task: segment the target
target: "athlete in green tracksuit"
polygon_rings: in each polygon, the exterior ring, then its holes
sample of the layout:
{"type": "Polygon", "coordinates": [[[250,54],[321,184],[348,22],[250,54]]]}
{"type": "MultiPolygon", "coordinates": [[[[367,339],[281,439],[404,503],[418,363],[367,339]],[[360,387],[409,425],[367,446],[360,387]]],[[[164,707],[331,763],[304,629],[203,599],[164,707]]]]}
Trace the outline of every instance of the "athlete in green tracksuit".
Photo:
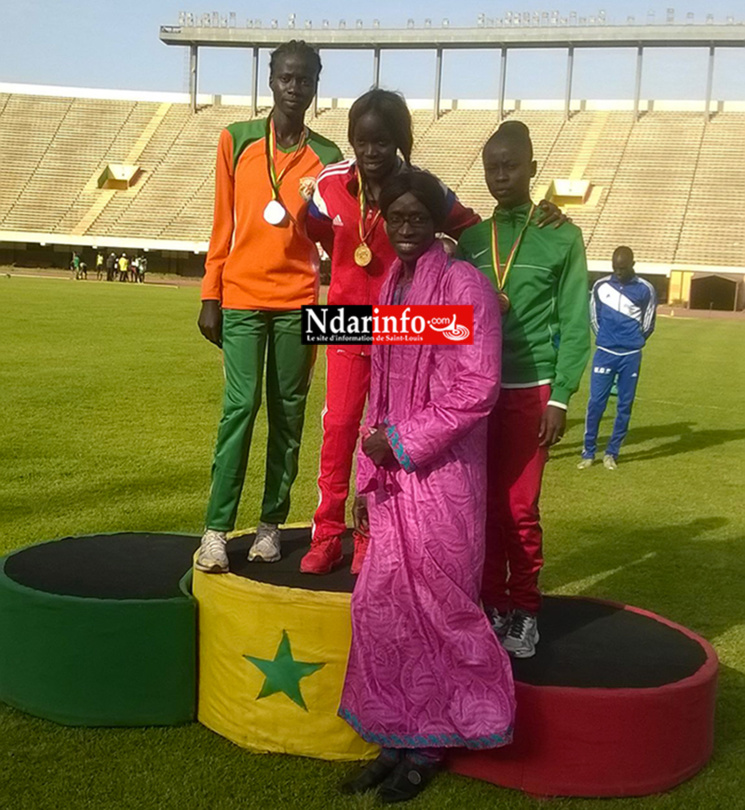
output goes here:
{"type": "Polygon", "coordinates": [[[532,657],[538,640],[537,617],[541,602],[537,576],[542,566],[542,537],[538,504],[543,470],[550,446],[559,440],[564,432],[568,402],[577,388],[590,353],[590,330],[587,265],[581,230],[570,222],[558,228],[539,228],[530,195],[531,178],[537,173],[528,128],[519,121],[505,122],[487,142],[483,154],[486,183],[498,204],[491,218],[465,231],[459,242],[460,254],[486,274],[498,290],[502,312],[503,359],[500,397],[489,421],[486,553],[482,594],[496,632],[504,638],[504,646],[514,657],[532,657]]]}
{"type": "Polygon", "coordinates": [[[502,360],[502,389],[550,384],[550,403],[566,408],[571,396],[577,389],[589,355],[590,345],[587,265],[581,229],[569,222],[558,228],[538,229],[541,212],[528,201],[511,209],[496,208],[493,217],[468,229],[458,242],[461,255],[479,269],[497,286],[496,271],[491,251],[492,229],[496,221],[500,256],[507,257],[533,207],[531,223],[527,229],[503,290],[510,304],[502,320],[503,355],[502,360]]]}

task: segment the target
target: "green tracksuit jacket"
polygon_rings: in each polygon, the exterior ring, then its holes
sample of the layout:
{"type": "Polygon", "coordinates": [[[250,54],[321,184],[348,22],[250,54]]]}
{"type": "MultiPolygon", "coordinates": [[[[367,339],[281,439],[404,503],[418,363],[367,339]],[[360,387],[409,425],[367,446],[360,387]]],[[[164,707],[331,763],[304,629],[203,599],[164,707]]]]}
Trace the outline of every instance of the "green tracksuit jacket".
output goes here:
{"type": "MultiPolygon", "coordinates": [[[[571,396],[577,389],[591,350],[587,264],[581,230],[569,222],[557,228],[550,226],[540,230],[534,223],[540,215],[537,210],[527,228],[504,289],[512,304],[502,320],[503,342],[502,387],[515,388],[551,383],[550,403],[566,407],[571,396]]],[[[491,246],[492,219],[468,228],[459,239],[459,255],[481,270],[497,286],[491,246]]],[[[497,222],[500,262],[503,268],[530,210],[530,203],[509,210],[498,208],[493,212],[497,222]]]]}

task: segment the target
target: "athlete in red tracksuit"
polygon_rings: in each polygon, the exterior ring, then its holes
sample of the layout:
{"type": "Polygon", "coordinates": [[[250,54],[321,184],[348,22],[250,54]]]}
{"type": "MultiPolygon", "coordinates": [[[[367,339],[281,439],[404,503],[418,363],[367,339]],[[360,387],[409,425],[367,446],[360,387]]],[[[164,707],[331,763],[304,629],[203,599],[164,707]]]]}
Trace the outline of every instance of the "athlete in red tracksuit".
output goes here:
{"type": "MultiPolygon", "coordinates": [[[[395,93],[376,89],[364,94],[352,105],[349,116],[349,139],[356,157],[327,167],[319,174],[307,221],[308,235],[322,243],[331,257],[331,281],[328,296],[329,305],[374,305],[388,271],[396,257],[385,232],[377,204],[379,192],[389,177],[409,166],[413,140],[410,114],[403,97],[395,93]],[[358,249],[365,244],[370,252],[358,249]]],[[[323,414],[323,437],[318,484],[320,497],[313,524],[311,548],[300,563],[304,573],[326,573],[342,562],[341,536],[346,528],[345,507],[355,448],[368,390],[370,370],[370,345],[328,346],[326,399],[323,414]]],[[[449,211],[445,232],[456,239],[464,230],[481,220],[476,213],[462,205],[451,190],[446,189],[449,211]]],[[[362,533],[355,533],[355,552],[351,572],[359,573],[368,538],[362,533]]]]}

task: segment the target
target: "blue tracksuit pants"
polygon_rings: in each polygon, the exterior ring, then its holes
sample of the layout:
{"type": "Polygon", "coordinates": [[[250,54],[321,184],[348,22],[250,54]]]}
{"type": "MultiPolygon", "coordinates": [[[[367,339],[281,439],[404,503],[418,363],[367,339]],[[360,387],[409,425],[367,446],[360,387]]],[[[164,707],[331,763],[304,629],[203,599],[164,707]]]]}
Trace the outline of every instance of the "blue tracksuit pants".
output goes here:
{"type": "Polygon", "coordinates": [[[605,410],[615,380],[617,383],[617,411],[612,434],[605,453],[617,458],[623,441],[627,433],[641,365],[641,351],[631,354],[621,356],[613,354],[598,348],[593,358],[590,388],[590,398],[588,402],[582,458],[594,458],[597,448],[597,437],[600,422],[605,410]]]}

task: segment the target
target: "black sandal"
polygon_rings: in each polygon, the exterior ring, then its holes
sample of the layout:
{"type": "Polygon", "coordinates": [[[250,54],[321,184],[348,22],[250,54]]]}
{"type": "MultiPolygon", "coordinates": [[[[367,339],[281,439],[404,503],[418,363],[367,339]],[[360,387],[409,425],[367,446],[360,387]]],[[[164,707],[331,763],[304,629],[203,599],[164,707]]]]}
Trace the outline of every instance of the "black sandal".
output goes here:
{"type": "Polygon", "coordinates": [[[376,787],[384,781],[399,764],[401,760],[401,752],[395,750],[395,756],[391,755],[390,750],[382,753],[370,763],[355,777],[344,782],[340,788],[342,793],[350,795],[361,794],[376,787]]]}
{"type": "Polygon", "coordinates": [[[426,787],[440,768],[440,763],[421,763],[415,762],[408,757],[404,757],[381,784],[380,795],[382,803],[396,803],[410,800],[420,794],[426,787]]]}

